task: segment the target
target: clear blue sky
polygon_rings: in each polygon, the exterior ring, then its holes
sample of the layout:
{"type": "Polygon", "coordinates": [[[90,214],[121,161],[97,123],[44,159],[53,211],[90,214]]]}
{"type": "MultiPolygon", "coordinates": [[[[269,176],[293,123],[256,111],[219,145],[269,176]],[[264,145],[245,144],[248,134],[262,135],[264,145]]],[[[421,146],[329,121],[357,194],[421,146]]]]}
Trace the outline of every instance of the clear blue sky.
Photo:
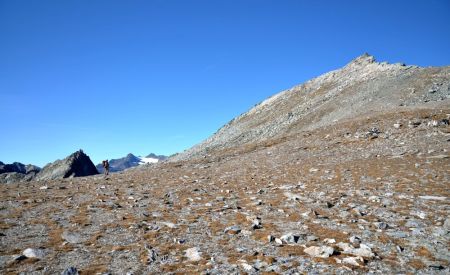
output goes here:
{"type": "Polygon", "coordinates": [[[167,155],[184,150],[208,137],[230,120],[271,95],[343,65],[367,51],[381,61],[400,62],[425,66],[441,66],[450,64],[450,0],[398,1],[350,1],[214,0],[196,1],[174,0],[118,1],[110,0],[48,1],[0,0],[0,160],[7,163],[15,161],[40,165],[62,158],[81,148],[97,163],[102,159],[121,157],[131,152],[137,155],[146,155],[152,152],[167,155]]]}

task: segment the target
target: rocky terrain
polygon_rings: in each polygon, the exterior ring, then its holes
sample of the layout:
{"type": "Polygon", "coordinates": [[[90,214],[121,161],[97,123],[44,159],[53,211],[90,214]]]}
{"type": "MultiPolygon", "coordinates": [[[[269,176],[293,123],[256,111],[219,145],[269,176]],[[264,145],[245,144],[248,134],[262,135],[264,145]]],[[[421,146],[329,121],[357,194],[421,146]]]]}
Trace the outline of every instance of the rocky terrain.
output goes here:
{"type": "Polygon", "coordinates": [[[228,124],[205,142],[165,162],[104,176],[100,175],[0,185],[0,274],[69,274],[222,274],[365,274],[369,273],[404,274],[448,274],[450,270],[450,156],[449,152],[450,132],[449,68],[423,68],[375,63],[372,57],[364,55],[340,70],[330,73],[273,97],[228,124]],[[341,90],[333,85],[326,86],[328,80],[343,85],[341,90]]]}
{"type": "Polygon", "coordinates": [[[79,177],[92,175],[99,174],[96,168],[88,156],[81,150],[79,150],[62,160],[58,160],[43,167],[41,171],[35,176],[34,180],[38,181],[47,180],[66,178],[71,177],[79,177]]]}
{"type": "MultiPolygon", "coordinates": [[[[160,161],[168,159],[166,158],[168,157],[161,155],[156,155],[152,153],[145,157],[138,157],[130,153],[128,155],[122,158],[109,160],[110,168],[110,172],[117,172],[125,170],[134,167],[144,164],[151,163],[156,163],[160,161]]],[[[96,165],[97,170],[102,174],[104,169],[102,164],[101,163],[96,165]]]]}
{"type": "Polygon", "coordinates": [[[5,164],[2,162],[0,162],[0,184],[4,183],[8,183],[22,181],[31,181],[34,177],[41,169],[37,166],[29,164],[27,165],[17,162],[10,164],[5,164]]]}
{"type": "Polygon", "coordinates": [[[450,67],[433,67],[423,68],[416,66],[401,64],[390,64],[386,62],[376,62],[375,58],[367,53],[353,60],[341,69],[335,70],[275,95],[264,101],[245,113],[231,121],[205,141],[170,159],[183,160],[204,156],[215,151],[238,146],[286,136],[333,125],[346,120],[360,116],[369,115],[375,112],[395,112],[399,107],[420,106],[427,102],[442,101],[450,98],[450,67]]]}

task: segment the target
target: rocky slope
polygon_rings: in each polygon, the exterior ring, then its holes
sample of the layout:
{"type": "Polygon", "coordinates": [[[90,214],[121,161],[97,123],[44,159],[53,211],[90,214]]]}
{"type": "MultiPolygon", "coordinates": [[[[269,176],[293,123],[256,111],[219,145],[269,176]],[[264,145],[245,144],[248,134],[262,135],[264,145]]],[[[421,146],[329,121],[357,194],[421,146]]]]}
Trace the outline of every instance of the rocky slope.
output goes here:
{"type": "Polygon", "coordinates": [[[188,150],[171,158],[172,162],[200,157],[218,151],[237,146],[266,140],[337,124],[352,118],[378,112],[387,112],[394,111],[401,106],[420,106],[427,102],[440,101],[450,99],[450,67],[435,67],[423,68],[415,66],[407,66],[403,64],[392,64],[376,62],[373,56],[365,54],[352,61],[343,68],[330,72],[273,96],[231,121],[208,139],[188,150]]]}
{"type": "MultiPolygon", "coordinates": [[[[295,124],[291,131],[280,124],[271,138],[237,139],[235,144],[225,138],[206,154],[198,148],[178,157],[188,160],[165,162],[112,174],[108,177],[97,175],[87,177],[37,181],[24,184],[0,185],[0,273],[58,274],[79,271],[83,274],[336,274],[450,274],[450,157],[449,153],[450,131],[450,101],[445,90],[450,77],[442,75],[446,68],[425,68],[421,79],[415,75],[414,93],[391,107],[368,112],[358,107],[352,117],[343,110],[345,119],[328,122],[321,112],[295,124]],[[433,92],[429,87],[435,82],[440,88],[433,92]]],[[[382,105],[384,91],[377,90],[370,98],[360,98],[351,92],[346,100],[371,107],[366,101],[382,105]]],[[[283,102],[276,97],[263,105],[266,110],[291,109],[283,105],[272,107],[273,102],[283,102]]],[[[220,131],[243,124],[246,120],[241,116],[220,131]]],[[[253,133],[248,120],[244,130],[253,133]]],[[[319,101],[318,91],[309,91],[319,101]]],[[[261,124],[271,126],[270,119],[261,124]]],[[[354,84],[364,88],[362,81],[354,84]]]]}
{"type": "Polygon", "coordinates": [[[81,150],[79,150],[62,160],[58,160],[52,163],[47,165],[36,175],[34,179],[38,181],[45,180],[59,179],[71,177],[79,177],[93,175],[98,174],[98,172],[94,165],[88,156],[81,150]]]}

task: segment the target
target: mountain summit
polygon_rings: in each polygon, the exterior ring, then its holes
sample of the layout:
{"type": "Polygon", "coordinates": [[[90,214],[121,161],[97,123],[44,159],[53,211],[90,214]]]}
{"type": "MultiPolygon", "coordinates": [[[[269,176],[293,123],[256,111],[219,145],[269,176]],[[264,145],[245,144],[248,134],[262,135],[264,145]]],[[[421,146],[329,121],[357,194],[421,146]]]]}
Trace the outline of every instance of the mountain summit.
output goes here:
{"type": "Polygon", "coordinates": [[[170,161],[186,160],[207,155],[215,151],[225,150],[234,147],[281,137],[336,124],[352,118],[382,112],[394,111],[401,106],[417,106],[430,102],[441,101],[449,98],[450,83],[449,79],[450,67],[435,67],[423,68],[416,66],[407,66],[401,63],[391,64],[384,62],[377,62],[374,57],[366,53],[354,59],[343,68],[329,72],[295,87],[281,92],[267,99],[245,113],[232,120],[203,142],[171,158],[170,161]]]}

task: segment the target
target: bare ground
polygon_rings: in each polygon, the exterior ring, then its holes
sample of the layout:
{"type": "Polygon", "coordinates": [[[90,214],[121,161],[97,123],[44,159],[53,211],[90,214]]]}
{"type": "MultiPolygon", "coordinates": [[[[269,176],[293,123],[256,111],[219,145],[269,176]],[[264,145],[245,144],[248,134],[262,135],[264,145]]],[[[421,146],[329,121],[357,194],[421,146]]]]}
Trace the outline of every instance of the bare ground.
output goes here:
{"type": "Polygon", "coordinates": [[[445,106],[419,109],[399,108],[398,112],[356,118],[338,124],[279,138],[212,153],[204,158],[189,161],[158,164],[111,175],[107,178],[97,176],[50,181],[0,185],[0,274],[30,273],[37,274],[56,274],[73,265],[82,274],[162,274],[226,274],[233,273],[268,274],[369,273],[440,274],[449,273],[450,253],[450,161],[449,154],[450,128],[448,124],[450,109],[445,106]],[[354,248],[369,247],[372,255],[360,256],[345,252],[338,243],[351,244],[350,237],[359,239],[361,244],[353,243],[354,248]],[[309,256],[304,250],[313,246],[333,247],[333,254],[323,258],[309,256]],[[45,255],[39,259],[18,257],[27,248],[42,249],[45,255]],[[197,259],[189,258],[185,251],[196,247],[197,259]],[[297,241],[283,240],[282,236],[291,233],[297,241]],[[345,258],[354,258],[357,264],[350,264],[345,258]],[[261,223],[253,227],[256,219],[261,223]]]}

